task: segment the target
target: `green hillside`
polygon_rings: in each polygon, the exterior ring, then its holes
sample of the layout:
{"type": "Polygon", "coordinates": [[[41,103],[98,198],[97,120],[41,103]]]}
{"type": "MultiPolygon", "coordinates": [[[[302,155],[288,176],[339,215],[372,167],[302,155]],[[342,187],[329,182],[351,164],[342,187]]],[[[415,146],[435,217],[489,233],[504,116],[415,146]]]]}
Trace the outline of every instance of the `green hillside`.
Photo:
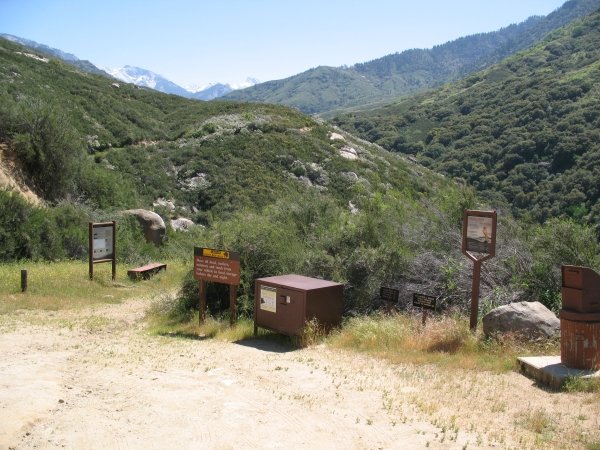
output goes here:
{"type": "MultiPolygon", "coordinates": [[[[9,189],[0,190],[0,261],[86,259],[88,220],[118,220],[119,261],[128,265],[173,258],[190,261],[194,245],[237,250],[241,254],[242,276],[239,300],[242,314],[251,314],[255,278],[289,272],[344,282],[346,310],[367,311],[376,306],[380,286],[397,286],[402,292],[402,303],[408,303],[414,290],[440,294],[444,307],[467,308],[470,282],[469,265],[460,253],[462,210],[480,206],[471,189],[318,120],[283,106],[226,102],[198,102],[141,89],[97,75],[82,72],[57,60],[44,58],[8,41],[0,41],[0,170],[26,182],[44,201],[46,206],[34,206],[9,189]],[[167,241],[160,247],[146,244],[134,221],[120,212],[133,206],[156,210],[167,222],[167,241]],[[168,225],[170,219],[184,216],[197,224],[189,233],[176,232],[168,225]]],[[[560,263],[598,265],[598,249],[589,243],[590,230],[570,222],[555,222],[523,232],[508,214],[501,214],[498,256],[483,277],[484,309],[520,294],[539,299],[556,309],[560,282],[560,263]],[[568,232],[571,240],[556,239],[568,232]]],[[[192,302],[186,308],[197,304],[196,286],[192,281],[192,302]]]]}
{"type": "Polygon", "coordinates": [[[539,42],[549,32],[600,8],[600,0],[573,0],[565,3],[562,7],[545,17],[532,17],[517,25],[511,25],[497,31],[469,36],[428,49],[412,49],[348,67],[318,67],[282,80],[270,81],[228,94],[225,98],[241,101],[264,102],[289,105],[309,114],[321,114],[327,117],[335,110],[354,108],[395,99],[429,89],[460,78],[498,62],[508,56],[539,42]]]}
{"type": "Polygon", "coordinates": [[[253,280],[259,276],[293,272],[335,279],[347,283],[348,307],[368,303],[381,284],[395,282],[422,245],[438,253],[450,250],[442,235],[458,234],[462,208],[473,204],[473,192],[377,147],[347,136],[332,134],[332,127],[284,106],[191,101],[142,89],[99,76],[80,72],[56,59],[44,60],[12,42],[0,41],[0,158],[16,162],[29,186],[45,200],[48,207],[34,207],[11,191],[0,190],[0,260],[85,258],[87,221],[119,219],[121,258],[131,263],[176,256],[188,260],[194,245],[226,247],[242,252],[242,300],[250,302],[253,280]],[[166,219],[185,216],[199,224],[188,234],[168,230],[168,242],[159,249],[146,245],[130,220],[120,216],[118,211],[134,207],[154,209],[166,219]],[[441,238],[432,240],[421,232],[425,223],[441,238]],[[174,208],[153,205],[156,201],[173,202],[174,208]]]}
{"type": "Polygon", "coordinates": [[[570,217],[581,222],[600,225],[600,12],[555,32],[534,48],[518,54],[491,68],[433,92],[392,104],[380,109],[343,115],[335,119],[336,124],[392,151],[412,155],[422,164],[456,178],[462,179],[477,189],[483,197],[494,203],[508,205],[516,215],[542,222],[551,217],[570,217]]]}
{"type": "Polygon", "coordinates": [[[74,196],[79,202],[102,208],[151,205],[159,196],[172,199],[183,208],[195,208],[215,215],[247,207],[258,210],[285,194],[293,194],[311,187],[345,204],[390,188],[417,192],[429,192],[442,182],[418,177],[410,165],[371,146],[329,138],[330,127],[289,108],[273,105],[187,101],[179,97],[160,94],[99,76],[79,72],[58,60],[43,61],[23,54],[24,49],[7,41],[0,41],[1,113],[0,138],[21,162],[32,186],[45,199],[53,203],[74,196]],[[346,146],[356,147],[359,157],[356,162],[340,156],[340,149],[346,146]],[[129,194],[121,196],[113,192],[113,183],[129,194]],[[356,183],[341,174],[353,172],[360,182],[356,183]],[[362,186],[358,193],[353,193],[355,183],[362,186]]]}

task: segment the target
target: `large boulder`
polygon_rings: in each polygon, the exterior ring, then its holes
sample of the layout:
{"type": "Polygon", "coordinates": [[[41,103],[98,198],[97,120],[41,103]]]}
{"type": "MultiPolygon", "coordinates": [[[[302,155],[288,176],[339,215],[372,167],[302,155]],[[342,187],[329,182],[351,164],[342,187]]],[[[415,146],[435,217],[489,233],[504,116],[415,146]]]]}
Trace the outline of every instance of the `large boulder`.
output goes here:
{"type": "Polygon", "coordinates": [[[166,230],[165,224],[162,218],[154,212],[142,209],[133,209],[124,211],[124,214],[135,216],[143,229],[143,232],[147,242],[150,242],[156,245],[162,244],[165,238],[166,230]]]}
{"type": "Polygon", "coordinates": [[[560,320],[547,308],[539,302],[524,302],[513,303],[496,308],[482,318],[484,335],[489,336],[498,333],[511,333],[531,338],[549,338],[554,337],[560,333],[560,320]]]}

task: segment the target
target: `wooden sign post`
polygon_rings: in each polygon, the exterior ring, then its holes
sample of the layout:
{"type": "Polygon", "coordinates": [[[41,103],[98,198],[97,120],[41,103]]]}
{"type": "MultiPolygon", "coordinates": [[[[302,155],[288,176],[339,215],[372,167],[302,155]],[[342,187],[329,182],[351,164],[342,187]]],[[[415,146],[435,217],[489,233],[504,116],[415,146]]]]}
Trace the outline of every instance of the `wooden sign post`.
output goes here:
{"type": "Polygon", "coordinates": [[[418,293],[413,293],[413,306],[417,307],[421,307],[423,315],[422,318],[422,325],[425,326],[429,310],[435,311],[437,301],[437,297],[418,293]]]}
{"type": "Polygon", "coordinates": [[[116,274],[116,221],[100,223],[89,222],[89,278],[93,281],[94,264],[108,262],[112,262],[112,280],[115,280],[116,274]]]}
{"type": "Polygon", "coordinates": [[[206,282],[214,282],[229,285],[230,299],[230,324],[233,325],[236,320],[236,305],[237,291],[240,281],[240,254],[224,250],[194,247],[194,276],[199,282],[199,325],[205,321],[206,305],[206,282]]]}
{"type": "Polygon", "coordinates": [[[497,215],[496,211],[488,211],[466,210],[464,212],[462,244],[462,253],[474,262],[473,269],[471,301],[470,327],[471,331],[475,331],[477,326],[479,301],[481,264],[485,261],[495,256],[497,215]]]}

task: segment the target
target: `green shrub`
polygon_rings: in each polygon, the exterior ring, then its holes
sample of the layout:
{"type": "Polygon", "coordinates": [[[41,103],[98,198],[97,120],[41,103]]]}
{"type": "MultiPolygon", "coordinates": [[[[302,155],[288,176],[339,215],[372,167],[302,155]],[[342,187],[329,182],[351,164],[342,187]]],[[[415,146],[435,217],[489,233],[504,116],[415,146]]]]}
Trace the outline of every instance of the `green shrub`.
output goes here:
{"type": "Polygon", "coordinates": [[[84,156],[83,143],[69,122],[68,118],[52,105],[38,99],[34,100],[27,99],[20,103],[19,120],[18,125],[12,135],[12,144],[26,172],[31,178],[36,188],[47,200],[60,200],[68,193],[72,193],[79,178],[79,174],[84,156]]]}
{"type": "Polygon", "coordinates": [[[146,264],[159,259],[160,251],[154,244],[146,242],[141,226],[135,217],[130,215],[124,215],[117,217],[117,220],[117,246],[116,251],[118,260],[128,264],[137,265],[146,264]]]}
{"type": "Polygon", "coordinates": [[[523,275],[524,284],[531,295],[556,312],[560,309],[560,291],[562,283],[561,265],[568,265],[586,266],[600,271],[600,248],[592,227],[579,224],[569,219],[551,219],[543,225],[534,227],[530,239],[530,245],[532,256],[532,265],[523,275]]]}
{"type": "Polygon", "coordinates": [[[43,208],[34,206],[28,203],[18,194],[0,189],[0,259],[6,261],[25,259],[40,260],[58,260],[68,258],[81,258],[87,255],[87,228],[88,216],[86,212],[69,203],[63,203],[54,208],[43,208]]]}

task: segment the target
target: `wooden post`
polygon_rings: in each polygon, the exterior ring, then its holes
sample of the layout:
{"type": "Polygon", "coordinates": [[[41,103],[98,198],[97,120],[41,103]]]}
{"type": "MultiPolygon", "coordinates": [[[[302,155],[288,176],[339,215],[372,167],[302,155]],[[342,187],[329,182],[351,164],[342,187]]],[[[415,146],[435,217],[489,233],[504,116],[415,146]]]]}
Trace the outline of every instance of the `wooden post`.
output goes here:
{"type": "Polygon", "coordinates": [[[27,269],[22,269],[21,272],[21,290],[22,292],[26,292],[27,288],[27,269]]]}
{"type": "Polygon", "coordinates": [[[112,221],[113,227],[112,251],[112,280],[114,281],[116,278],[116,221],[112,221]]]}
{"type": "Polygon", "coordinates": [[[462,253],[474,262],[473,271],[471,298],[470,325],[471,332],[475,332],[477,327],[480,290],[480,280],[481,266],[483,262],[495,256],[496,246],[496,237],[497,215],[496,211],[488,211],[464,210],[463,223],[462,253]]]}
{"type": "Polygon", "coordinates": [[[93,270],[94,266],[93,261],[93,237],[92,239],[93,233],[93,222],[89,222],[89,239],[88,237],[89,246],[88,250],[89,254],[89,279],[93,281],[93,270]]]}
{"type": "Polygon", "coordinates": [[[425,326],[428,314],[428,310],[425,308],[423,308],[422,311],[422,326],[425,326]]]}
{"type": "Polygon", "coordinates": [[[478,317],[478,313],[480,290],[480,284],[481,260],[475,260],[473,266],[472,288],[471,303],[470,326],[471,331],[475,331],[477,327],[478,317]]]}
{"type": "Polygon", "coordinates": [[[230,307],[229,305],[230,313],[230,326],[233,326],[237,319],[237,313],[236,302],[238,285],[231,285],[229,286],[230,298],[230,307]]]}
{"type": "Polygon", "coordinates": [[[200,280],[199,283],[199,325],[203,324],[205,320],[206,302],[206,281],[200,280]]]}

